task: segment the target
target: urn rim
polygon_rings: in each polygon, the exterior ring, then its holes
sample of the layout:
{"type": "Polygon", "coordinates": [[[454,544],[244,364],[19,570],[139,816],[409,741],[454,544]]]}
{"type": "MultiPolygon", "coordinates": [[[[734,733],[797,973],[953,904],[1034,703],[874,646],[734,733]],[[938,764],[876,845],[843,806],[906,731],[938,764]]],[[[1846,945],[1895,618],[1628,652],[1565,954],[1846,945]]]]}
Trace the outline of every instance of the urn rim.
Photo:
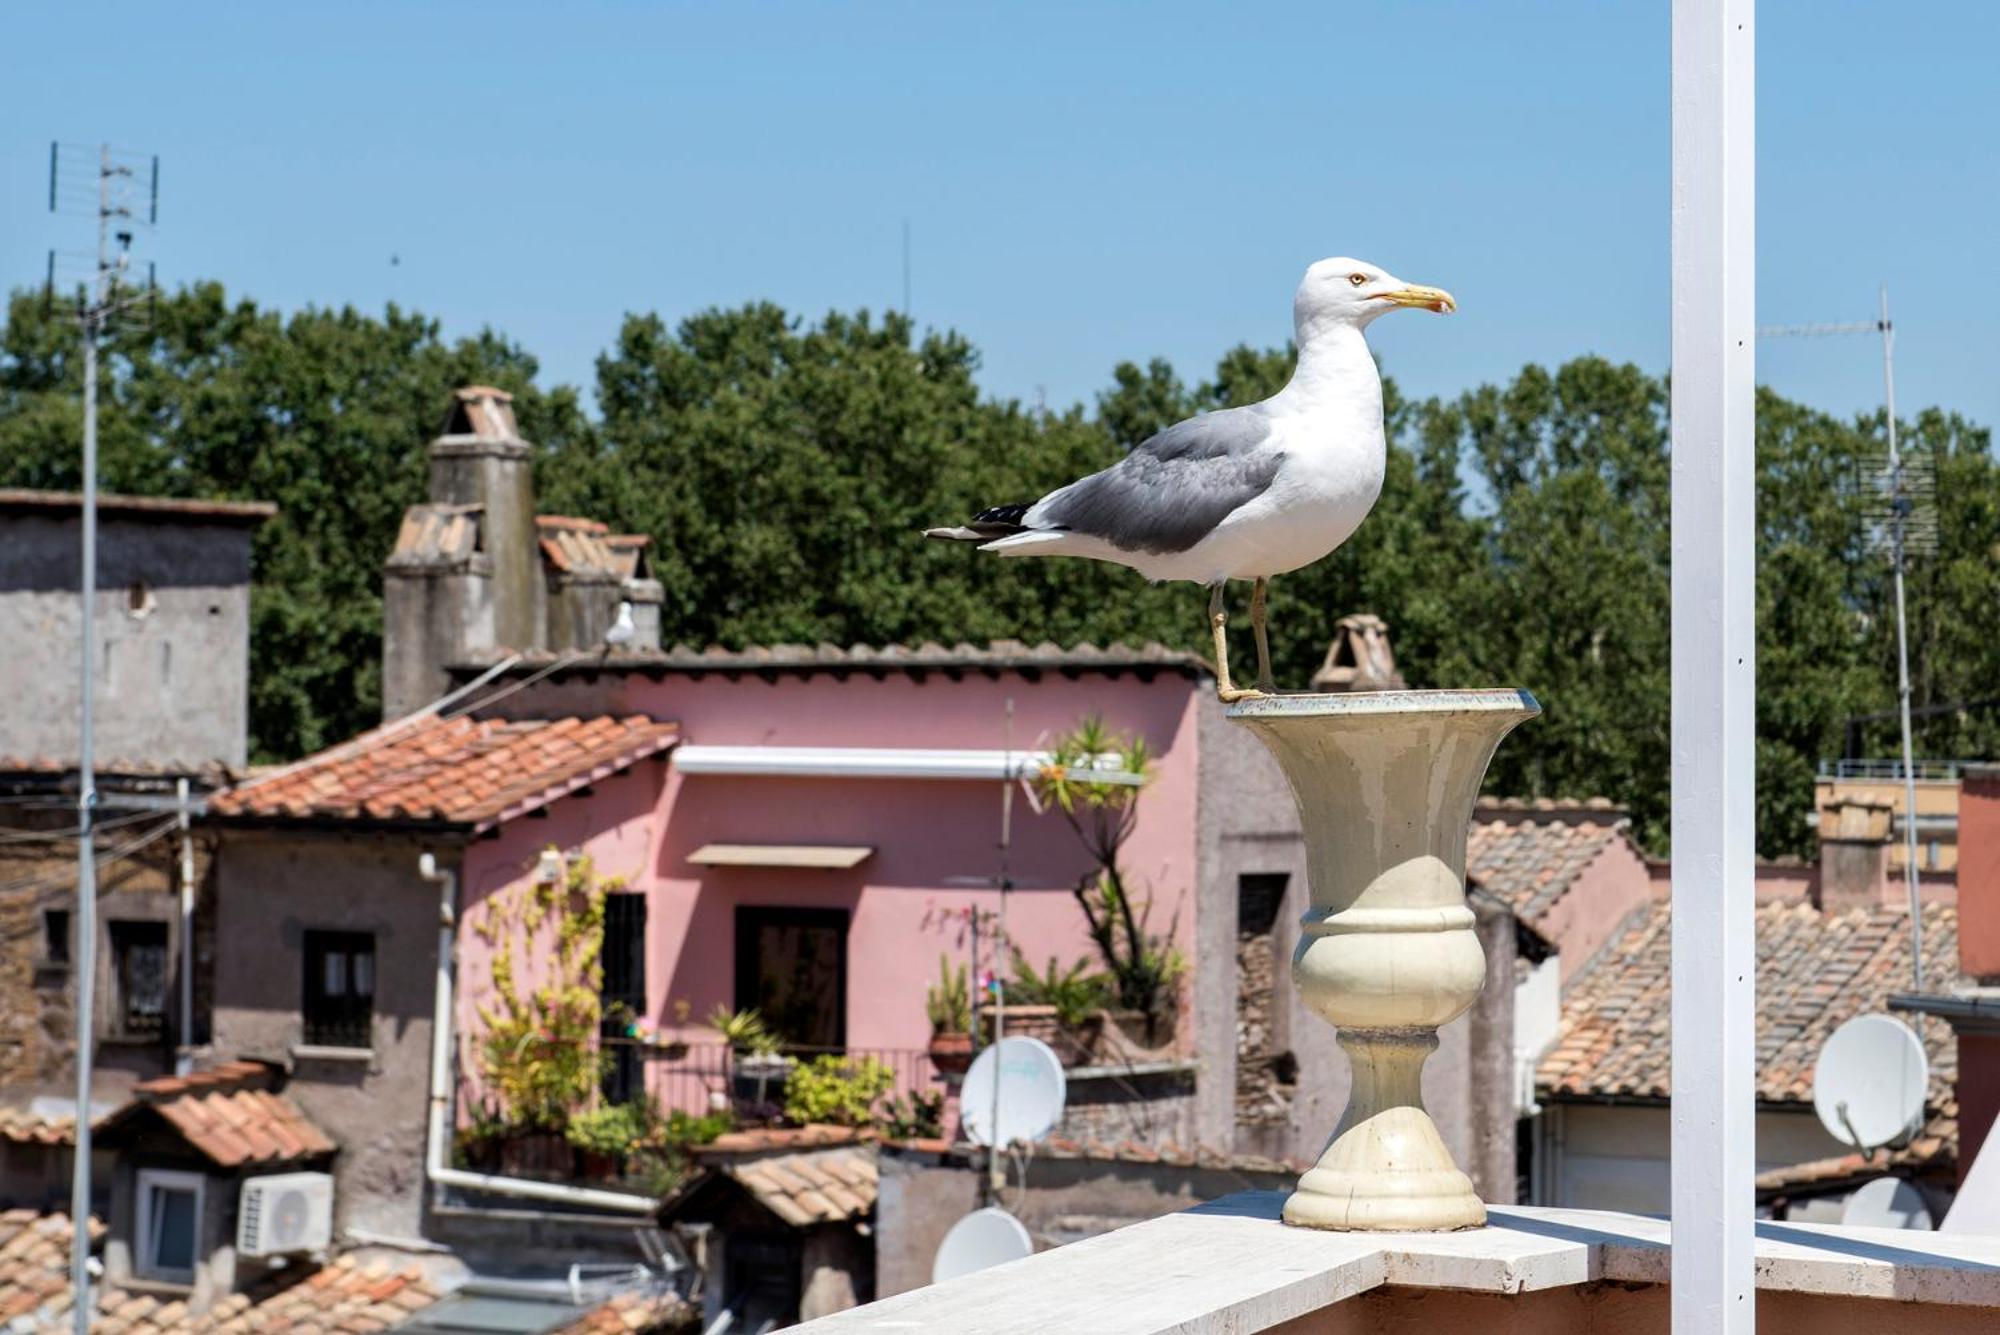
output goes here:
{"type": "Polygon", "coordinates": [[[1250,720],[1312,717],[1448,716],[1474,714],[1503,714],[1524,722],[1541,714],[1541,707],[1529,690],[1517,688],[1480,688],[1472,689],[1408,690],[1291,694],[1245,699],[1227,707],[1226,718],[1250,720]]]}

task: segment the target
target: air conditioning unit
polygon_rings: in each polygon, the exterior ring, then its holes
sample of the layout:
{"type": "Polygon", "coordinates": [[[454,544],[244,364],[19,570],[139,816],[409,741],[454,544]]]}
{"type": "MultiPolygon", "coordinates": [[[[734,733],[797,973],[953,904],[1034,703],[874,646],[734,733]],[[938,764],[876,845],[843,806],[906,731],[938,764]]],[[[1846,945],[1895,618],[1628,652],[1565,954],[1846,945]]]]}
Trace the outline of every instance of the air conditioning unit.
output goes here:
{"type": "Polygon", "coordinates": [[[327,1247],[331,1241],[333,1176],[313,1171],[248,1178],[242,1183],[239,1200],[237,1250],[241,1256],[266,1256],[313,1251],[327,1247]]]}

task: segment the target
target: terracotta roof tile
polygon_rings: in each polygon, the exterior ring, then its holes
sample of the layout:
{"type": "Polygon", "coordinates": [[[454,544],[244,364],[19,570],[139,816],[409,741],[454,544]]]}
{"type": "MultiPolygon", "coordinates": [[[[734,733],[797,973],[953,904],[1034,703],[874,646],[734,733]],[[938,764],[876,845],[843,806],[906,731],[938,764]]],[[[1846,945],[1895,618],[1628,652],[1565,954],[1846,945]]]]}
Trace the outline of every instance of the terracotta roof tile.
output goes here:
{"type": "Polygon", "coordinates": [[[425,821],[475,825],[495,823],[536,808],[597,776],[623,768],[674,745],[678,725],[637,716],[486,721],[467,717],[400,720],[294,765],[248,781],[211,798],[210,814],[225,818],[281,817],[342,822],[425,821]]]}
{"type": "MultiPolygon", "coordinates": [[[[1757,1097],[1768,1104],[1809,1104],[1813,1070],[1820,1047],[1841,1023],[1863,1013],[1885,1010],[1889,995],[1908,985],[1909,915],[1898,908],[1870,907],[1825,914],[1809,904],[1776,899],[1757,906],[1757,1097]]],[[[1664,1099],[1668,1092],[1671,1065],[1669,1037],[1671,905],[1662,899],[1638,910],[1599,959],[1573,980],[1563,1000],[1559,1029],[1539,1062],[1536,1087],[1544,1097],[1664,1099]]],[[[1932,904],[1924,908],[1925,977],[1957,981],[1957,917],[1953,906],[1932,904]]],[[[1932,1111],[1946,1107],[1956,1069],[1956,1049],[1946,1025],[1923,1026],[1930,1059],[1932,1111]]]]}
{"type": "Polygon", "coordinates": [[[310,1161],[335,1153],[337,1145],[287,1098],[268,1088],[276,1073],[259,1062],[230,1062],[183,1077],[163,1077],[135,1084],[133,1100],[102,1123],[106,1145],[115,1144],[124,1125],[152,1113],[163,1119],[196,1150],[223,1168],[248,1164],[262,1167],[310,1161]]]}
{"type": "MultiPolygon", "coordinates": [[[[708,1173],[733,1180],[777,1217],[796,1228],[860,1218],[872,1212],[877,1198],[876,1151],[872,1143],[847,1145],[756,1157],[717,1158],[709,1164],[708,1173]]],[[[808,1130],[830,1130],[834,1128],[804,1128],[808,1130]]]]}
{"type": "Polygon", "coordinates": [[[1467,873],[1469,880],[1506,903],[1517,918],[1533,928],[1573,885],[1577,877],[1615,841],[1628,838],[1626,818],[1602,799],[1558,802],[1543,798],[1533,802],[1520,800],[1480,802],[1468,834],[1467,873]]]}

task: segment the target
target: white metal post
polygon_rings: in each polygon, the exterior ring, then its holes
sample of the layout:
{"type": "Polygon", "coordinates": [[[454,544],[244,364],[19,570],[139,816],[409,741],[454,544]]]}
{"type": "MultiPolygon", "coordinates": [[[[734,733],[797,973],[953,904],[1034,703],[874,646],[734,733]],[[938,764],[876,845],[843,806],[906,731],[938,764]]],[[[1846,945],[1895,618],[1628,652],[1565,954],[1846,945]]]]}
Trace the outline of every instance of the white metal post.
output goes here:
{"type": "Polygon", "coordinates": [[[1754,1329],[1754,562],[1754,0],[1674,0],[1672,15],[1672,1007],[1672,1327],[1675,1335],[1746,1335],[1754,1329]]]}

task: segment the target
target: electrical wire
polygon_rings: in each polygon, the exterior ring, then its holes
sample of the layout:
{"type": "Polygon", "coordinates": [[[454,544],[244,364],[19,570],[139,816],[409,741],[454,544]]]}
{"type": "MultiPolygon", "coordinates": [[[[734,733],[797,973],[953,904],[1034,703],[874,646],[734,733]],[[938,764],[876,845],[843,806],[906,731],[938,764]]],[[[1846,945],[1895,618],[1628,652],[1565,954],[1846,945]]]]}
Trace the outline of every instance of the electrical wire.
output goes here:
{"type": "MultiPolygon", "coordinates": [[[[179,816],[170,816],[154,829],[125,844],[107,851],[99,856],[100,865],[121,861],[178,829],[179,816]]],[[[35,891],[74,883],[75,872],[65,874],[34,876],[7,882],[0,882],[0,895],[35,891]]]]}

